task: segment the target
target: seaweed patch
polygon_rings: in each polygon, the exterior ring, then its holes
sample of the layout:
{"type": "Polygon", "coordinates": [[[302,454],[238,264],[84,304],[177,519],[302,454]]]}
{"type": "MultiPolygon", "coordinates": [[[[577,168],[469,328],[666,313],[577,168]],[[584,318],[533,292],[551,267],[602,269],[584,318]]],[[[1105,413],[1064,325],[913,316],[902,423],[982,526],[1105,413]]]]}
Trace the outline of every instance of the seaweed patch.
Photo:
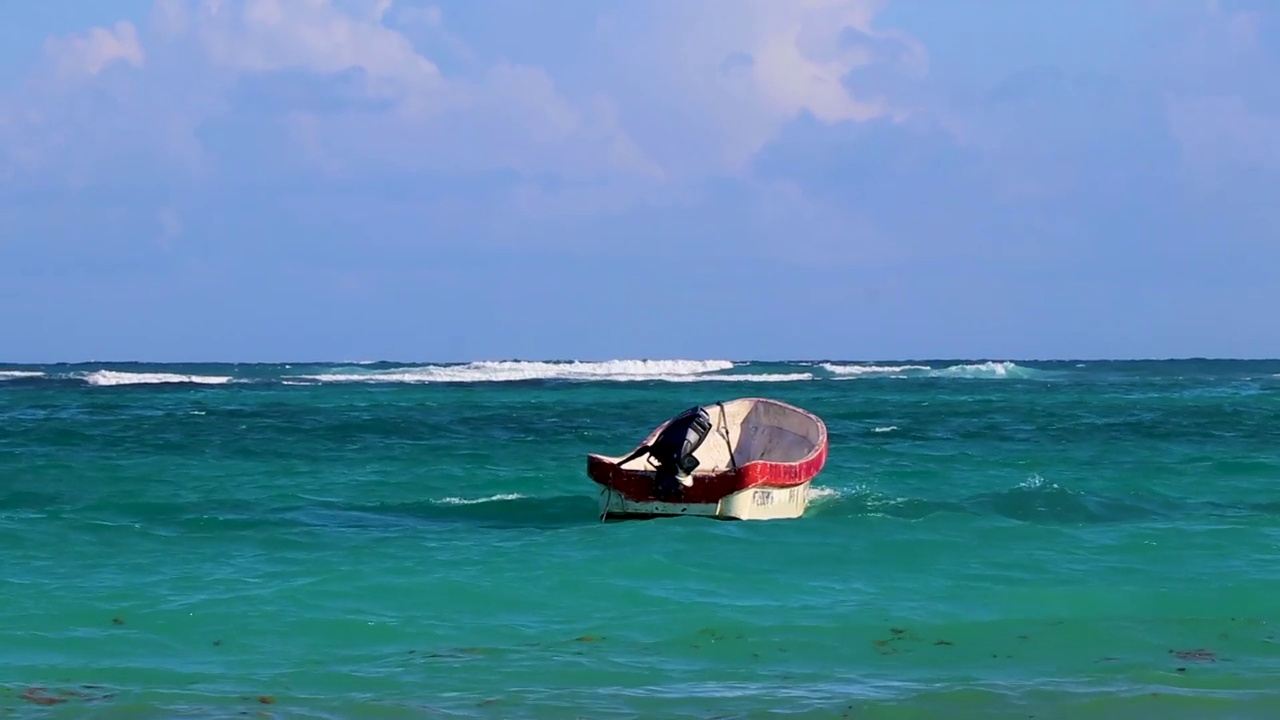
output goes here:
{"type": "Polygon", "coordinates": [[[1189,650],[1169,650],[1168,652],[1181,660],[1197,662],[1217,662],[1217,656],[1215,652],[1204,648],[1198,648],[1189,650]]]}
{"type": "MultiPolygon", "coordinates": [[[[83,690],[69,689],[58,690],[55,694],[43,686],[30,686],[18,696],[21,700],[35,705],[50,706],[65,703],[72,700],[89,701],[106,700],[114,697],[115,693],[92,694],[83,690]]],[[[91,685],[82,685],[81,687],[87,689],[101,689],[103,686],[91,685]]]]}
{"type": "Polygon", "coordinates": [[[20,698],[27,702],[38,705],[52,705],[67,702],[67,698],[48,694],[45,688],[41,687],[30,687],[21,694],[20,698]]]}
{"type": "Polygon", "coordinates": [[[888,655],[895,654],[901,651],[899,647],[895,646],[891,646],[891,643],[897,643],[901,641],[917,641],[920,639],[913,636],[908,629],[900,627],[893,627],[889,628],[890,637],[877,639],[872,641],[873,648],[881,655],[888,655]]]}

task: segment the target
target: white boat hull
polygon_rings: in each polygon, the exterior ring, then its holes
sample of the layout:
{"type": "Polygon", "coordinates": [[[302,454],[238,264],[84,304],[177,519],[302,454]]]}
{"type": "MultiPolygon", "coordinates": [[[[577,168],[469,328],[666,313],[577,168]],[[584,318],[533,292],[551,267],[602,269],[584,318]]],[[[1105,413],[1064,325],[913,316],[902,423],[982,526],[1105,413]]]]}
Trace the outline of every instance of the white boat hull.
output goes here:
{"type": "Polygon", "coordinates": [[[656,501],[633,501],[607,487],[602,488],[599,499],[602,520],[612,517],[667,517],[690,516],[735,520],[766,520],[799,518],[805,513],[809,500],[810,482],[788,487],[751,487],[728,495],[714,503],[671,503],[656,501]]]}
{"type": "Polygon", "coordinates": [[[600,488],[601,518],[692,516],[727,519],[754,520],[800,518],[808,508],[810,484],[825,465],[829,444],[825,423],[815,415],[793,405],[766,398],[738,398],[701,407],[711,427],[693,453],[694,470],[681,481],[680,502],[671,502],[669,492],[659,487],[658,468],[648,450],[671,421],[658,426],[634,451],[623,457],[588,453],[587,474],[600,488]]]}

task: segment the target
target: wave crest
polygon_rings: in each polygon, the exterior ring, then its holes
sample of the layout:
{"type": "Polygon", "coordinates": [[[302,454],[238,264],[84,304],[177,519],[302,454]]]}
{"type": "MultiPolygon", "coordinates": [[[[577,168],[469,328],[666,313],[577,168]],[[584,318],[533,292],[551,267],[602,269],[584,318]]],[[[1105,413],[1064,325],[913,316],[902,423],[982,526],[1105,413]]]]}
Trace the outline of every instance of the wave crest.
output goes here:
{"type": "Polygon", "coordinates": [[[1042,371],[1018,365],[1011,361],[987,361],[985,362],[960,364],[937,368],[925,365],[884,365],[862,364],[824,363],[820,366],[840,380],[869,377],[922,378],[959,378],[974,379],[997,378],[1029,378],[1041,376],[1042,371]]]}
{"type": "Polygon", "coordinates": [[[140,373],[105,370],[98,370],[83,376],[84,381],[90,385],[97,386],[112,386],[146,384],[199,384],[218,385],[232,382],[234,378],[227,376],[210,376],[167,373],[140,373]]]}
{"type": "Polygon", "coordinates": [[[45,373],[37,371],[0,370],[0,381],[44,377],[45,373]]]}
{"type": "Polygon", "coordinates": [[[892,366],[824,363],[820,366],[825,370],[835,375],[857,377],[869,375],[900,375],[912,372],[927,371],[931,370],[930,366],[918,365],[890,365],[892,366]]]}
{"type": "Polygon", "coordinates": [[[611,360],[598,362],[580,361],[556,362],[530,361],[481,361],[458,365],[427,365],[370,370],[366,368],[339,368],[332,372],[297,376],[297,378],[330,383],[450,383],[513,382],[539,380],[700,382],[705,381],[772,382],[813,379],[811,373],[759,374],[722,374],[736,367],[736,363],[725,360],[611,360]]]}
{"type": "Polygon", "coordinates": [[[1020,366],[1011,361],[995,362],[988,361],[974,364],[964,364],[951,366],[933,372],[934,377],[988,378],[1022,378],[1033,377],[1038,371],[1020,366]]]}

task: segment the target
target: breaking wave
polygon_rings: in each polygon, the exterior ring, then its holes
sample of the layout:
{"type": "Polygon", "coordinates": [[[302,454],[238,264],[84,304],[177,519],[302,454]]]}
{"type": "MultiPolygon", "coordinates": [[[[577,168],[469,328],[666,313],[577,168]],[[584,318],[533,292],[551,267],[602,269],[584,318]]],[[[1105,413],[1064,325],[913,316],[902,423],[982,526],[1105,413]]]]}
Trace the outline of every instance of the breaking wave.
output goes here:
{"type": "Polygon", "coordinates": [[[0,370],[0,381],[30,378],[44,377],[45,373],[36,371],[22,371],[0,370]]]}
{"type": "Polygon", "coordinates": [[[987,362],[960,364],[937,368],[926,365],[885,365],[863,364],[823,363],[820,367],[840,379],[852,379],[866,377],[890,377],[967,378],[974,379],[997,378],[1029,378],[1042,376],[1043,371],[1021,366],[1011,361],[987,362]]]}
{"type": "Polygon", "coordinates": [[[940,370],[932,371],[931,375],[939,377],[985,378],[989,377],[1000,378],[1024,378],[1037,376],[1040,371],[1020,366],[1008,361],[1002,362],[986,362],[974,364],[965,364],[950,366],[940,370]]]}
{"type": "Polygon", "coordinates": [[[855,377],[867,375],[903,375],[910,372],[931,371],[931,367],[920,365],[903,365],[891,366],[869,365],[854,365],[823,363],[821,367],[834,375],[855,377]]]}
{"type": "Polygon", "coordinates": [[[814,381],[902,378],[917,379],[1035,379],[1059,376],[1064,371],[1025,367],[1011,361],[958,363],[911,361],[877,363],[849,361],[778,362],[680,359],[660,360],[618,359],[602,361],[480,361],[465,363],[421,363],[365,362],[285,364],[137,364],[128,368],[109,365],[60,367],[22,366],[0,370],[0,382],[13,387],[44,383],[84,385],[103,387],[142,385],[181,385],[214,386],[256,384],[307,386],[338,384],[454,384],[544,381],[552,382],[779,383],[814,381]]]}
{"type": "Polygon", "coordinates": [[[163,373],[129,372],[105,370],[99,370],[87,374],[83,376],[84,381],[91,385],[98,386],[111,386],[149,384],[173,384],[177,383],[218,385],[232,382],[234,378],[227,376],[212,376],[163,373]]]}
{"type": "Polygon", "coordinates": [[[298,378],[330,383],[449,383],[508,382],[538,380],[702,382],[707,381],[774,382],[809,380],[813,378],[812,373],[782,373],[734,374],[724,372],[736,368],[735,362],[722,360],[612,360],[596,362],[483,361],[457,365],[430,365],[372,370],[364,368],[340,369],[334,372],[298,376],[298,378]]]}

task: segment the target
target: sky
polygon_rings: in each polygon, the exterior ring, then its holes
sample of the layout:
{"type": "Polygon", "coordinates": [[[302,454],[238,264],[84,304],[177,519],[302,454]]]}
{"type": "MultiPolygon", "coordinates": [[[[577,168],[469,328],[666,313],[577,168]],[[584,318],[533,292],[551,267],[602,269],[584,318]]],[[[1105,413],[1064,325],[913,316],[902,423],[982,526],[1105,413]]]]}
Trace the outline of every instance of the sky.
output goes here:
{"type": "Polygon", "coordinates": [[[921,0],[470,0],[46,0],[5,4],[0,45],[0,361],[234,361],[686,358],[787,359],[1279,357],[1280,339],[1280,7],[1267,0],[974,0],[943,3],[921,0]]]}

